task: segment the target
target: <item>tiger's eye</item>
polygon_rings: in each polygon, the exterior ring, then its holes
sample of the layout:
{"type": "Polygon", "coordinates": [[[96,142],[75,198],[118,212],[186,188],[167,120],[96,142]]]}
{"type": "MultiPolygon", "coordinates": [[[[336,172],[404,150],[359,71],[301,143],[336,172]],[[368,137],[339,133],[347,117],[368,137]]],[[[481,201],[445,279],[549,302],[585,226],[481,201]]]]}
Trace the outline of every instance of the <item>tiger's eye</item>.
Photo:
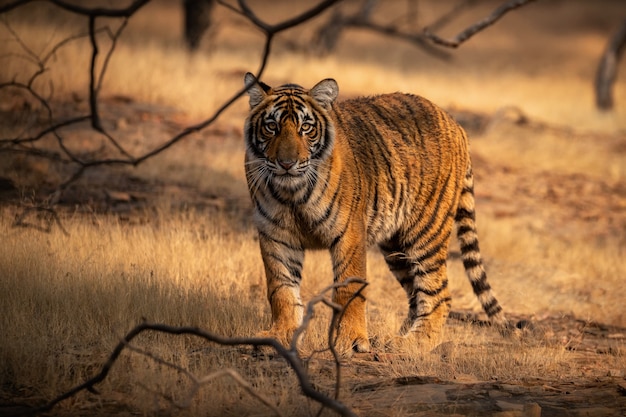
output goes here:
{"type": "Polygon", "coordinates": [[[274,121],[267,121],[264,126],[267,132],[270,133],[275,134],[278,130],[278,126],[276,122],[274,121]]]}
{"type": "Polygon", "coordinates": [[[314,126],[310,123],[306,122],[301,125],[300,130],[301,134],[305,134],[309,133],[313,130],[314,126]]]}

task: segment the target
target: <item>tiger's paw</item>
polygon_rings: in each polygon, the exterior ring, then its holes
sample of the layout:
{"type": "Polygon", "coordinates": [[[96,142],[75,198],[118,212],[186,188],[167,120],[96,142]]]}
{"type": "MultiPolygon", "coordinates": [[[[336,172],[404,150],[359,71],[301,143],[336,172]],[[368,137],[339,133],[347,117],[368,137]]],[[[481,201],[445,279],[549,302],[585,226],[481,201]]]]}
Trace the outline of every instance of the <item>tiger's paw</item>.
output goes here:
{"type": "MultiPolygon", "coordinates": [[[[254,337],[261,338],[269,338],[274,339],[280,344],[287,349],[290,349],[295,332],[297,328],[291,328],[276,326],[272,326],[269,330],[258,332],[254,337]]],[[[257,346],[257,350],[265,354],[269,354],[273,353],[275,349],[271,346],[257,346]]]]}
{"type": "Polygon", "coordinates": [[[335,349],[341,356],[350,356],[354,352],[361,353],[370,352],[370,342],[367,333],[359,332],[343,332],[345,333],[340,333],[335,344],[335,349]]]}
{"type": "Polygon", "coordinates": [[[423,353],[431,351],[436,346],[440,343],[441,338],[439,335],[434,337],[418,332],[409,332],[409,333],[397,335],[388,340],[384,345],[384,351],[391,352],[397,354],[405,354],[412,355],[419,352],[423,353]]]}

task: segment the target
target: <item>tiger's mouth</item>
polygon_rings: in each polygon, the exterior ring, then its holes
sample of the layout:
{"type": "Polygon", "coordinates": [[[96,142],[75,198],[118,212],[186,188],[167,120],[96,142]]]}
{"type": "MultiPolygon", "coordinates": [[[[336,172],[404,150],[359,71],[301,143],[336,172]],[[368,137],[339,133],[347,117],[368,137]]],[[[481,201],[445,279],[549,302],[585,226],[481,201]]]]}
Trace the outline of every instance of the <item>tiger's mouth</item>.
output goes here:
{"type": "Polygon", "coordinates": [[[306,177],[306,170],[286,170],[281,170],[272,171],[271,176],[274,184],[282,188],[292,189],[297,187],[302,184],[306,177]]]}
{"type": "Polygon", "coordinates": [[[310,165],[307,161],[298,161],[286,163],[277,161],[269,163],[270,169],[273,174],[278,177],[282,177],[286,178],[293,177],[301,177],[306,175],[310,165]]]}
{"type": "Polygon", "coordinates": [[[274,164],[269,171],[273,185],[278,189],[288,192],[295,192],[303,187],[305,187],[308,182],[312,182],[310,168],[310,164],[306,162],[298,162],[287,168],[278,164],[274,164]]]}
{"type": "Polygon", "coordinates": [[[287,170],[283,169],[281,170],[277,170],[273,171],[273,174],[277,177],[283,177],[287,178],[292,177],[300,177],[305,175],[306,173],[306,169],[302,170],[295,170],[291,169],[287,170]]]}

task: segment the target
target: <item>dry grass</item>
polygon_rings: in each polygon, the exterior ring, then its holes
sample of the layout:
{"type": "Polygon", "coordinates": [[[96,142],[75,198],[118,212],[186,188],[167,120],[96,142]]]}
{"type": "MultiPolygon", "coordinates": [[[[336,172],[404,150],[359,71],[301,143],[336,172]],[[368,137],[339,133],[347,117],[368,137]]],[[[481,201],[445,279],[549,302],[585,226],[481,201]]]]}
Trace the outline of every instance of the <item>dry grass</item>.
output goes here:
{"type": "MultiPolygon", "coordinates": [[[[1,350],[4,393],[36,400],[48,399],[93,375],[122,334],[143,319],[175,325],[194,325],[222,335],[252,335],[269,325],[260,258],[252,231],[232,230],[232,220],[193,212],[157,212],[146,225],[126,225],[117,219],[101,215],[65,219],[69,237],[57,230],[45,236],[36,231],[14,229],[10,225],[11,210],[3,209],[0,233],[5,237],[0,257],[1,326],[4,335],[1,350]]],[[[623,324],[619,276],[624,276],[623,254],[577,244],[575,251],[561,256],[561,247],[553,242],[541,244],[530,236],[507,240],[507,225],[490,219],[483,228],[483,241],[490,260],[491,279],[508,311],[533,315],[573,313],[580,317],[623,324]],[[583,262],[577,255],[590,250],[594,262],[583,262]],[[594,277],[600,284],[591,286],[586,277],[594,277]],[[536,258],[524,264],[524,257],[536,258]]],[[[504,380],[580,377],[579,371],[567,368],[568,354],[564,346],[540,338],[527,345],[504,340],[493,345],[493,330],[459,326],[448,328],[442,353],[428,353],[406,344],[392,352],[398,357],[384,366],[371,362],[371,371],[380,380],[413,375],[430,375],[445,379],[504,380]]],[[[247,353],[210,345],[193,338],[150,335],[139,339],[137,345],[200,376],[232,367],[289,413],[301,413],[302,402],[294,379],[282,365],[251,359],[247,353]]],[[[151,392],[164,392],[183,403],[191,387],[180,374],[138,354],[125,354],[102,388],[102,397],[82,395],[62,407],[95,409],[115,403],[117,408],[167,410],[170,406],[151,392]]],[[[379,254],[370,254],[370,332],[380,350],[393,340],[404,313],[404,294],[388,272],[379,254]]],[[[200,390],[188,411],[209,410],[209,414],[236,413],[261,407],[240,388],[222,378],[200,390]]],[[[329,283],[330,265],[327,254],[318,251],[307,258],[303,294],[307,300],[329,283]]],[[[329,313],[320,308],[301,348],[305,356],[325,346],[329,313]]],[[[451,270],[454,308],[473,309],[477,307],[458,264],[451,270]]],[[[624,357],[610,355],[596,372],[624,367],[624,357]]],[[[328,372],[311,376],[330,391],[333,378],[328,372]]],[[[350,402],[348,390],[342,396],[350,402]]]]}
{"type": "MultiPolygon", "coordinates": [[[[604,113],[595,110],[591,85],[597,60],[603,49],[608,31],[617,23],[621,5],[606,2],[602,8],[582,3],[573,8],[549,6],[545,9],[527,7],[455,51],[450,62],[438,60],[405,43],[395,42],[392,48],[388,39],[356,31],[348,32],[336,53],[323,59],[305,52],[312,32],[323,20],[317,20],[278,37],[266,74],[268,83],[297,82],[308,86],[329,75],[337,78],[344,96],[399,91],[421,94],[441,105],[482,110],[492,113],[506,106],[517,106],[533,118],[581,130],[612,132],[626,128],[626,111],[622,105],[612,112],[604,113]],[[304,45],[304,51],[292,51],[293,43],[304,45]],[[485,71],[484,62],[489,59],[491,71],[485,71]],[[580,22],[580,15],[588,16],[589,22],[580,22]]],[[[180,33],[181,12],[177,4],[156,0],[131,20],[111,62],[102,94],[106,96],[120,94],[142,101],[157,102],[177,108],[196,118],[205,117],[242,85],[243,72],[258,68],[263,38],[239,18],[223,8],[217,8],[218,27],[213,42],[205,41],[203,53],[190,57],[183,48],[180,33]]],[[[70,35],[84,33],[85,22],[69,15],[52,13],[53,5],[33,5],[8,15],[8,23],[36,54],[43,56],[58,42],[70,35]]],[[[61,98],[71,93],[82,95],[88,82],[88,39],[84,38],[62,47],[54,61],[67,65],[55,65],[39,85],[44,97],[49,93],[49,81],[53,80],[54,96],[61,98]]],[[[23,60],[4,57],[4,78],[26,79],[35,70],[23,60]]],[[[454,32],[491,10],[493,4],[485,3],[451,27],[444,34],[454,32]]],[[[277,20],[307,8],[305,3],[289,2],[271,13],[272,19],[277,20]]],[[[434,3],[423,6],[424,22],[439,15],[442,5],[434,3]]],[[[626,102],[622,79],[618,79],[615,91],[616,102],[626,102]]],[[[15,41],[7,41],[2,47],[3,54],[22,51],[15,41]]],[[[99,38],[103,52],[108,45],[107,37],[102,33],[99,38]]],[[[113,30],[117,27],[116,21],[105,21],[113,30]]],[[[397,11],[392,12],[386,18],[397,17],[397,11]]],[[[11,39],[5,31],[4,39],[11,39]]]]}
{"type": "MultiPolygon", "coordinates": [[[[223,335],[252,335],[269,325],[262,264],[253,231],[245,214],[248,209],[242,165],[243,147],[239,140],[197,137],[140,166],[133,174],[148,181],[188,186],[202,194],[229,197],[242,207],[235,213],[191,209],[173,193],[160,196],[146,211],[123,216],[77,213],[62,216],[69,237],[56,228],[49,234],[12,227],[15,207],[0,207],[0,330],[0,399],[15,397],[44,402],[93,374],[123,333],[144,318],[173,325],[195,325],[223,335]]],[[[615,151],[613,143],[623,143],[626,115],[624,79],[616,87],[617,111],[603,115],[594,109],[589,81],[606,33],[582,23],[578,32],[568,31],[567,21],[559,21],[548,31],[545,16],[529,7],[462,48],[452,63],[442,63],[408,46],[359,33],[347,38],[336,55],[320,58],[289,50],[286,38],[280,38],[267,71],[268,83],[295,81],[307,86],[326,76],[336,76],[344,96],[399,90],[420,93],[440,104],[492,114],[504,106],[515,105],[534,122],[546,122],[571,129],[541,129],[496,117],[484,135],[474,139],[473,150],[478,159],[539,175],[544,172],[583,175],[617,185],[626,179],[623,151],[615,151]],[[561,33],[570,36],[571,43],[555,42],[561,33]],[[555,48],[536,48],[552,39],[555,48]],[[521,32],[527,37],[523,43],[514,37],[521,32]]],[[[541,216],[500,217],[487,209],[479,214],[479,230],[491,281],[507,311],[539,317],[572,313],[579,318],[626,326],[623,308],[626,246],[623,231],[614,231],[607,240],[590,239],[578,222],[565,238],[544,226],[541,216]]],[[[186,120],[199,120],[213,111],[240,86],[243,72],[257,68],[261,40],[224,10],[219,12],[235,25],[221,24],[214,51],[189,58],[180,46],[178,3],[156,2],[134,18],[110,65],[102,96],[123,95],[184,110],[186,120]]],[[[581,377],[582,371],[572,364],[566,346],[540,337],[526,344],[506,340],[493,344],[493,330],[451,325],[439,352],[424,352],[406,344],[390,363],[369,362],[365,372],[378,381],[406,375],[433,375],[444,379],[503,380],[581,377]]],[[[199,375],[233,367],[290,415],[316,409],[299,395],[295,378],[279,363],[252,359],[247,352],[217,347],[189,338],[148,335],[137,344],[199,375]]],[[[152,391],[164,392],[183,402],[190,386],[179,374],[141,355],[126,353],[102,388],[103,396],[82,395],[62,405],[69,414],[77,410],[141,410],[145,413],[171,412],[171,406],[152,391]]],[[[404,315],[405,296],[376,252],[369,255],[370,332],[380,350],[394,339],[404,315]]],[[[223,377],[201,390],[187,412],[214,415],[271,414],[234,384],[223,377]]],[[[68,16],[52,16],[40,5],[29,7],[29,20],[10,14],[10,25],[38,54],[76,30],[76,20],[68,16]]],[[[87,78],[86,39],[64,47],[39,87],[47,94],[47,80],[53,80],[55,101],[65,102],[72,93],[84,94],[87,78]]],[[[330,283],[331,269],[327,253],[307,254],[302,293],[307,300],[330,283]]],[[[478,310],[478,306],[458,261],[449,262],[454,309],[478,310]]],[[[324,346],[329,314],[320,308],[302,346],[306,355],[324,346]]],[[[240,100],[220,121],[220,125],[239,130],[248,105],[240,100]]],[[[6,59],[2,77],[27,77],[32,68],[20,60],[6,59]]],[[[597,375],[626,367],[624,355],[609,356],[590,373],[597,375]]],[[[317,383],[330,392],[332,371],[311,374],[317,383]]],[[[310,37],[311,25],[289,39],[301,43],[310,37]]],[[[139,131],[135,139],[144,147],[156,139],[139,131]]],[[[591,6],[583,6],[599,20],[611,20],[591,6]]],[[[44,180],[51,173],[45,164],[33,182],[44,180]]],[[[0,55],[15,50],[15,42],[1,44],[0,55]]],[[[343,398],[350,402],[350,386],[344,386],[343,398]]],[[[297,5],[279,9],[289,14],[297,5]]],[[[14,127],[7,122],[2,132],[14,127]]]]}

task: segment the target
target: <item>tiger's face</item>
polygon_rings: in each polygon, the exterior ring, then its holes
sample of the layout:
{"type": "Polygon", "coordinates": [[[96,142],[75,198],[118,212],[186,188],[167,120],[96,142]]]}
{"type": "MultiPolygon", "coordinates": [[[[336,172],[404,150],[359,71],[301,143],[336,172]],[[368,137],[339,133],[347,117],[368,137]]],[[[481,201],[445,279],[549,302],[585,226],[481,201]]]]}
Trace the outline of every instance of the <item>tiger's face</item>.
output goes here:
{"type": "Polygon", "coordinates": [[[247,73],[245,79],[249,95],[251,112],[246,121],[244,133],[247,147],[246,160],[249,181],[257,187],[263,184],[288,192],[293,192],[316,183],[317,166],[331,154],[334,139],[334,132],[330,119],[329,112],[338,93],[337,83],[330,79],[324,80],[308,91],[298,85],[290,84],[274,88],[257,81],[253,74],[247,73]]]}

